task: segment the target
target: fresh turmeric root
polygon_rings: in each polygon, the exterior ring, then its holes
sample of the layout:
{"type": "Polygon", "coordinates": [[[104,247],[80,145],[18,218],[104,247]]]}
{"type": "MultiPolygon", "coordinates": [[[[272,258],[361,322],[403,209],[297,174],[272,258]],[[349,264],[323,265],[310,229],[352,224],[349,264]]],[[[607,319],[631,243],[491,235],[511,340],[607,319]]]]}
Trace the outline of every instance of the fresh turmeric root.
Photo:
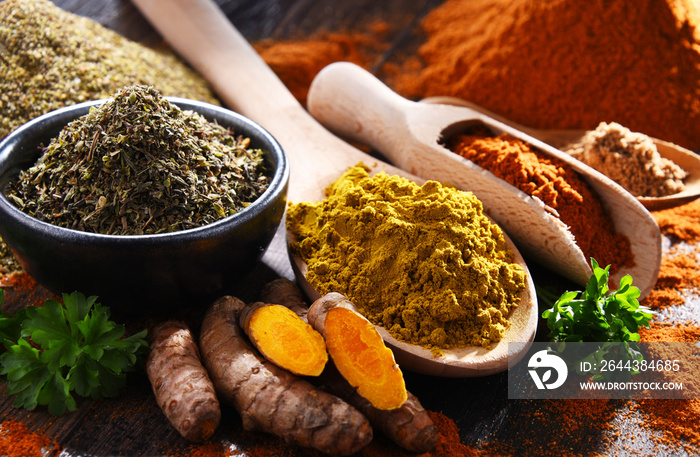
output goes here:
{"type": "Polygon", "coordinates": [[[240,315],[246,304],[234,297],[226,296],[216,301],[208,310],[202,323],[200,338],[200,347],[204,361],[220,399],[232,405],[241,415],[243,426],[246,430],[271,433],[280,437],[287,443],[316,449],[329,454],[348,455],[357,452],[372,440],[372,429],[367,419],[357,410],[337,397],[316,388],[308,382],[273,364],[260,356],[248,342],[239,324],[240,315]]]}
{"type": "Polygon", "coordinates": [[[306,322],[290,309],[282,305],[257,302],[246,306],[241,314],[240,324],[254,346],[261,352],[264,357],[279,366],[295,374],[305,376],[317,376],[321,374],[328,360],[328,355],[323,337],[306,322]]]}
{"type": "MultiPolygon", "coordinates": [[[[381,432],[402,448],[417,453],[425,453],[434,449],[437,443],[438,431],[433,421],[416,396],[407,391],[407,400],[398,408],[387,410],[381,410],[375,407],[342,377],[333,364],[329,363],[320,378],[322,388],[342,398],[359,410],[367,417],[375,430],[381,432]]],[[[263,301],[285,305],[306,321],[308,306],[301,291],[293,282],[285,278],[280,278],[266,284],[260,294],[263,301]]]]}
{"type": "Polygon", "coordinates": [[[158,403],[166,416],[183,437],[193,442],[201,442],[210,438],[220,423],[220,407],[213,384],[200,360],[200,354],[195,340],[186,324],[174,321],[167,321],[157,326],[152,333],[151,349],[146,364],[146,370],[158,403]]]}
{"type": "Polygon", "coordinates": [[[308,305],[300,289],[290,280],[286,278],[279,278],[269,282],[262,288],[261,295],[261,299],[269,303],[274,303],[282,305],[286,307],[298,315],[303,321],[308,322],[308,305]]]}
{"type": "Polygon", "coordinates": [[[333,365],[329,364],[322,377],[323,389],[343,399],[363,413],[375,430],[382,433],[403,449],[420,454],[430,452],[436,447],[439,433],[435,424],[416,396],[407,391],[407,399],[399,408],[384,410],[376,408],[344,379],[333,365]]]}
{"type": "Polygon", "coordinates": [[[315,301],[309,309],[307,317],[311,325],[323,335],[329,353],[337,369],[350,384],[355,387],[360,395],[368,400],[378,409],[388,410],[400,407],[408,399],[402,372],[395,361],[393,354],[372,324],[358,312],[354,305],[342,294],[331,292],[315,301]]]}

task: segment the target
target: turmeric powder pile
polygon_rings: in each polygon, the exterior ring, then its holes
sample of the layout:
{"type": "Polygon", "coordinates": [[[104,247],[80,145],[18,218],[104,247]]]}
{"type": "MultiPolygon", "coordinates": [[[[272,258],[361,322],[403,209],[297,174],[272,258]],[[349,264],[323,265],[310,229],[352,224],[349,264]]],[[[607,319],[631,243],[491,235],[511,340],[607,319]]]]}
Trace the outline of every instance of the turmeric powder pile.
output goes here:
{"type": "Polygon", "coordinates": [[[430,180],[421,186],[407,179],[380,173],[370,177],[366,166],[359,164],[349,170],[326,189],[327,198],[320,202],[291,204],[287,216],[288,230],[297,238],[290,246],[308,265],[307,281],[320,293],[339,292],[346,296],[371,322],[383,326],[397,339],[435,349],[474,345],[488,348],[501,339],[509,325],[508,316],[518,304],[525,285],[526,274],[523,268],[514,262],[512,251],[508,248],[502,230],[484,215],[481,202],[471,193],[460,191],[430,180]]]}

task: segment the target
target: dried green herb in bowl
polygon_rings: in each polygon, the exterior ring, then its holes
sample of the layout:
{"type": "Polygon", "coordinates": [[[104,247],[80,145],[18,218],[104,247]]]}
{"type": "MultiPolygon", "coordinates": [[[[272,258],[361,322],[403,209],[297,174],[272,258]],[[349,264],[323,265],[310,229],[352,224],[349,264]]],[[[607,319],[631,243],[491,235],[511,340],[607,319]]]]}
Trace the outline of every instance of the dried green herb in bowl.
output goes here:
{"type": "Polygon", "coordinates": [[[5,194],[21,210],[36,219],[66,228],[110,235],[135,235],[171,232],[202,226],[236,213],[258,198],[269,185],[262,150],[249,148],[250,139],[206,119],[193,111],[182,110],[161,96],[157,90],[149,86],[129,86],[118,92],[115,97],[66,126],[57,138],[53,139],[35,165],[21,172],[5,194]]]}
{"type": "MultiPolygon", "coordinates": [[[[99,100],[65,107],[38,117],[18,128],[0,143],[0,234],[23,268],[38,283],[58,294],[76,290],[99,297],[100,302],[114,311],[135,314],[203,305],[229,291],[233,285],[246,279],[268,247],[284,216],[290,165],[279,143],[261,126],[235,112],[214,105],[181,98],[165,98],[171,106],[166,109],[149,102],[134,111],[141,120],[129,125],[135,136],[115,133],[128,122],[113,130],[99,121],[102,108],[111,106],[112,100],[99,100]],[[152,115],[160,110],[183,117],[191,110],[210,122],[204,133],[218,125],[231,134],[229,139],[199,134],[179,138],[180,127],[157,126],[152,115]],[[75,156],[44,158],[43,162],[51,172],[38,173],[20,183],[18,173],[36,166],[42,150],[54,140],[59,146],[63,137],[63,145],[72,144],[75,156]],[[135,230],[133,235],[96,233],[53,224],[64,216],[73,213],[76,226],[101,221],[101,227],[135,230]],[[28,215],[14,204],[17,197],[26,206],[42,207],[44,200],[52,201],[44,211],[47,221],[28,215]],[[35,197],[9,196],[12,184],[23,186],[25,182],[36,190],[35,197]],[[101,127],[86,133],[74,128],[88,119],[101,127]],[[250,185],[263,193],[256,198],[246,198],[250,185]],[[147,160],[126,147],[141,143],[140,150],[147,160]],[[98,148],[101,137],[111,138],[106,148],[98,148]],[[240,197],[240,211],[227,202],[240,197]],[[175,215],[159,215],[161,209],[172,210],[175,215]],[[66,184],[65,190],[52,185],[60,181],[66,184]],[[252,159],[262,150],[261,161],[252,159]],[[61,172],[52,169],[62,163],[61,172]]],[[[128,104],[117,118],[132,107],[128,104]]],[[[137,88],[148,93],[150,88],[137,88]]]]}

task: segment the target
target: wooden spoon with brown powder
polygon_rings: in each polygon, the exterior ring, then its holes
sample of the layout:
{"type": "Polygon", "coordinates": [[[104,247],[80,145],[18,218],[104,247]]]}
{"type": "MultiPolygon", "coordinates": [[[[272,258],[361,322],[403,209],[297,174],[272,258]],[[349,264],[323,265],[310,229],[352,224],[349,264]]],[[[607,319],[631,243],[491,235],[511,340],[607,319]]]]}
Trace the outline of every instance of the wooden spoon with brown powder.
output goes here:
{"type": "MultiPolygon", "coordinates": [[[[372,172],[385,171],[389,174],[400,175],[420,183],[424,180],[378,160],[343,141],[329,132],[313,119],[211,0],[131,0],[178,53],[206,78],[226,105],[262,125],[280,142],[290,161],[291,173],[288,196],[291,201],[320,201],[325,197],[324,188],[349,168],[361,161],[373,168],[372,172]]],[[[441,376],[469,376],[486,375],[507,369],[508,362],[516,360],[526,351],[534,337],[539,314],[534,286],[528,273],[528,287],[521,296],[521,302],[509,318],[511,325],[502,340],[490,350],[479,347],[443,351],[445,356],[437,357],[424,348],[399,342],[392,337],[383,328],[377,327],[387,343],[394,351],[397,361],[403,369],[441,376]],[[522,343],[516,351],[509,352],[509,342],[522,343]]],[[[298,259],[292,259],[298,279],[308,295],[313,299],[315,293],[304,280],[304,264],[298,259]]],[[[527,272],[527,266],[512,241],[508,239],[508,245],[513,249],[517,261],[527,272]]]]}
{"type": "MultiPolygon", "coordinates": [[[[688,174],[684,180],[685,188],[680,192],[670,195],[659,197],[636,196],[637,200],[650,211],[662,210],[686,204],[700,197],[700,156],[692,151],[672,143],[655,138],[651,138],[656,146],[660,156],[672,161],[683,169],[688,174]]],[[[493,119],[508,125],[558,149],[563,148],[570,144],[579,143],[587,132],[586,130],[565,129],[557,130],[530,128],[509,120],[480,106],[463,99],[447,96],[436,96],[420,100],[424,103],[443,104],[466,107],[479,112],[493,119]]]]}
{"type": "Polygon", "coordinates": [[[316,76],[309,91],[308,108],[312,115],[333,131],[347,139],[368,145],[382,153],[397,166],[422,177],[452,184],[458,188],[471,191],[482,201],[487,212],[511,237],[524,254],[581,285],[585,285],[592,273],[590,263],[576,243],[567,226],[549,212],[541,200],[533,198],[472,162],[463,158],[442,146],[439,140],[476,126],[485,126],[494,133],[507,133],[564,162],[583,177],[593,189],[610,215],[617,231],[629,238],[635,265],[625,265],[610,277],[617,284],[623,275],[630,274],[644,297],[650,292],[656,282],[661,262],[661,238],[659,228],[651,214],[626,190],[602,174],[549,145],[506,124],[471,108],[446,105],[414,102],[401,97],[368,72],[354,64],[340,62],[329,65],[316,76]]]}

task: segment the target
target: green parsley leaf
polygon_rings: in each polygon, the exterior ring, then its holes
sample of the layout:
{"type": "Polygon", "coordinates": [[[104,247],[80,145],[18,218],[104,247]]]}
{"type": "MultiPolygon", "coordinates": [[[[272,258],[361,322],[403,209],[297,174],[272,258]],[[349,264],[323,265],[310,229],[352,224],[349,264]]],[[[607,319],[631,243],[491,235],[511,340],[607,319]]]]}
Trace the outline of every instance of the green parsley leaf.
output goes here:
{"type": "Polygon", "coordinates": [[[610,265],[601,269],[595,259],[591,259],[593,273],[584,292],[566,291],[549,309],[544,311],[542,316],[547,322],[550,332],[547,336],[553,341],[604,342],[619,341],[639,341],[639,327],[648,327],[653,314],[649,308],[640,305],[637,299],[640,295],[639,289],[632,285],[632,279],[628,274],[620,280],[620,289],[610,293],[608,285],[610,265]]]}
{"type": "Polygon", "coordinates": [[[146,329],[124,339],[125,327],[109,320],[109,309],[96,302],[96,297],[87,297],[77,292],[62,295],[63,305],[55,300],[47,300],[42,307],[28,307],[12,316],[3,312],[0,318],[0,329],[4,350],[0,356],[0,376],[6,381],[9,394],[15,394],[14,406],[32,410],[38,405],[46,405],[50,413],[57,416],[76,409],[74,394],[95,399],[114,396],[125,386],[126,372],[131,371],[148,346],[145,339],[146,329]]]}
{"type": "MultiPolygon", "coordinates": [[[[550,331],[548,336],[552,342],[624,342],[625,353],[615,355],[623,360],[639,360],[643,357],[636,344],[640,339],[638,332],[639,328],[648,327],[653,314],[650,309],[639,304],[640,290],[634,286],[631,276],[627,275],[620,280],[620,288],[616,291],[610,291],[608,284],[610,265],[602,269],[594,259],[590,259],[593,272],[584,291],[566,291],[552,305],[550,309],[545,310],[542,314],[550,331]]],[[[578,366],[579,361],[596,361],[604,357],[611,346],[601,344],[595,352],[587,355],[571,363],[572,366],[578,366]]],[[[601,375],[597,374],[594,378],[601,379],[601,375]]]]}
{"type": "MultiPolygon", "coordinates": [[[[21,321],[24,317],[24,309],[20,311],[13,316],[0,309],[0,338],[4,342],[7,340],[15,341],[19,337],[21,330],[21,321]]],[[[4,301],[4,291],[0,288],[0,306],[4,301]]]]}

